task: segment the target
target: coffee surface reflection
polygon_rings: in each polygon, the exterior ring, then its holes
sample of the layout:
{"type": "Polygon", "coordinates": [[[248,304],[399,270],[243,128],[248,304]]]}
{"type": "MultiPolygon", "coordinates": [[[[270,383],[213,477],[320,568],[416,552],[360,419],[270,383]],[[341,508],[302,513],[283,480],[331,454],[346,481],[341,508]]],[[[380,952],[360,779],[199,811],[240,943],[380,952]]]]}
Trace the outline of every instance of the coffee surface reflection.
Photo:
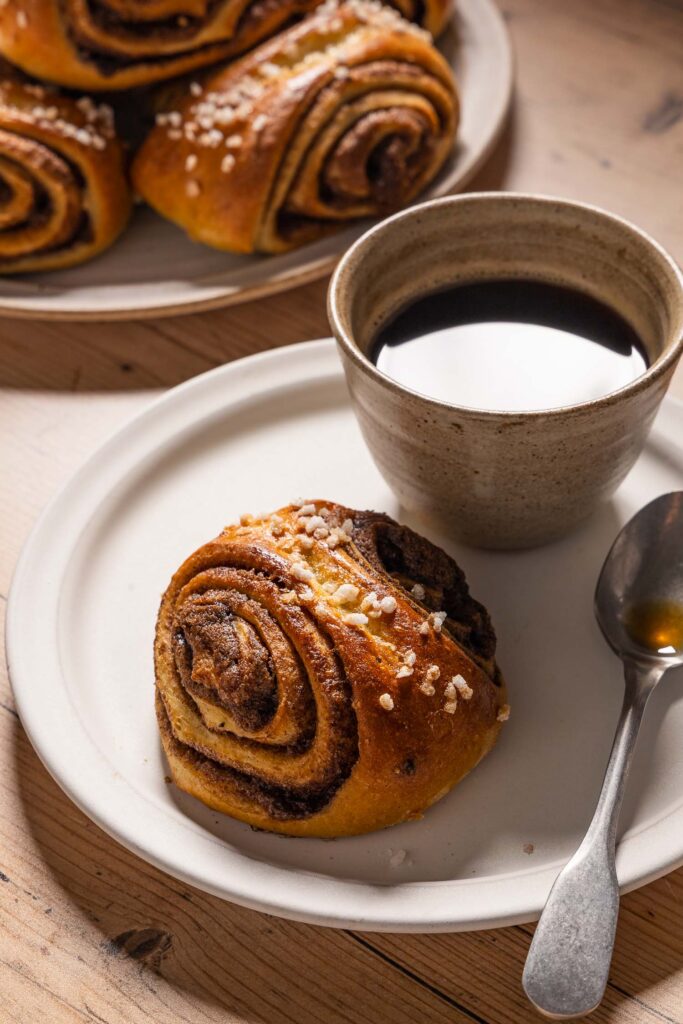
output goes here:
{"type": "Polygon", "coordinates": [[[423,297],[405,307],[381,328],[373,344],[372,358],[379,370],[411,390],[450,404],[488,410],[525,411],[561,407],[589,401],[618,390],[646,371],[648,363],[637,332],[614,310],[583,292],[539,281],[522,279],[482,281],[462,284],[423,297]]]}

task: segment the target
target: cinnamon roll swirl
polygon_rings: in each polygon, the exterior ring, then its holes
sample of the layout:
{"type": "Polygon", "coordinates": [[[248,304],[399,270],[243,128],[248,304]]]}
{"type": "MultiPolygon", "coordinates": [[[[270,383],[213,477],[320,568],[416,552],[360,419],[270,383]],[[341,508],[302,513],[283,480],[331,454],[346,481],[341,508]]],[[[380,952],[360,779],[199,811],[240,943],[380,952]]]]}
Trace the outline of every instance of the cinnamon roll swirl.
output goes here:
{"type": "Polygon", "coordinates": [[[323,235],[354,219],[386,213],[410,202],[434,178],[452,148],[458,116],[457,92],[450,69],[425,33],[392,10],[366,0],[328,1],[308,18],[235,63],[209,74],[202,84],[195,82],[173,108],[159,113],[156,126],[137,153],[132,172],[136,189],[159,213],[183,227],[192,238],[220,249],[245,253],[286,251],[323,235]]]}
{"type": "Polygon", "coordinates": [[[176,572],[161,602],[155,641],[156,703],[161,738],[176,785],[211,807],[257,827],[286,834],[329,837],[361,833],[417,817],[476,765],[492,746],[508,713],[503,682],[495,661],[495,636],[486,610],[471,598],[462,571],[441,549],[386,516],[313,500],[258,518],[248,516],[194,553],[176,572]]]}
{"type": "Polygon", "coordinates": [[[116,138],[111,110],[87,98],[75,99],[59,95],[55,91],[13,79],[0,80],[0,275],[68,267],[86,261],[110,245],[124,228],[131,208],[131,197],[125,174],[122,147],[116,138]]]}
{"type": "MultiPolygon", "coordinates": [[[[322,0],[6,0],[0,7],[0,53],[30,75],[76,89],[97,90],[120,90],[161,81],[243,53],[317,7],[322,0]]],[[[447,16],[449,0],[393,0],[394,7],[435,33],[441,29],[447,16]]]]}

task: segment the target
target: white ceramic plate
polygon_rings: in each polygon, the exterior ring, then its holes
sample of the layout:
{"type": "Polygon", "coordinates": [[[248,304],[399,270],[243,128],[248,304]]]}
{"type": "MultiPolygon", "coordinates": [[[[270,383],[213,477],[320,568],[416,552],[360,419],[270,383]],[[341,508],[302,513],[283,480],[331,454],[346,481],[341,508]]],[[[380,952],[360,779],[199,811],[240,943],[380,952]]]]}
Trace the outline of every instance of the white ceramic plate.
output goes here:
{"type": "MultiPolygon", "coordinates": [[[[289,254],[266,257],[239,256],[219,252],[189,240],[182,231],[146,207],[138,207],[124,236],[103,256],[74,269],[0,280],[0,314],[45,319],[114,319],[190,312],[242,302],[313,280],[329,272],[346,248],[369,226],[367,221],[289,254]]],[[[500,133],[511,100],[513,85],[513,61],[507,29],[492,0],[464,0],[439,44],[454,69],[461,90],[462,118],[453,155],[423,199],[460,190],[488,157],[500,133]]]]}
{"type": "MultiPolygon", "coordinates": [[[[599,567],[618,529],[639,507],[660,493],[683,487],[683,406],[667,400],[645,452],[612,503],[572,538],[537,551],[509,554],[458,549],[402,512],[370,460],[352,414],[333,343],[325,340],[278,350],[221,367],[169,392],[110,440],[87,462],[45,512],[24,549],[13,583],[8,612],[7,639],[11,676],[20,717],[38,753],[59,784],[86,813],[124,845],[170,873],[221,897],[271,913],[332,926],[419,931],[483,928],[529,920],[539,913],[557,871],[577,845],[594,806],[622,695],[620,668],[592,621],[592,594],[599,567]],[[513,715],[492,755],[422,820],[370,835],[331,842],[275,837],[217,815],[166,783],[153,708],[152,640],[160,593],[183,558],[244,511],[275,508],[299,494],[331,498],[361,508],[381,509],[410,523],[450,549],[466,571],[474,594],[489,607],[499,636],[499,660],[509,682],[513,715]],[[390,867],[392,853],[407,851],[401,866],[390,867]]],[[[637,887],[683,862],[683,678],[672,672],[650,702],[624,809],[618,867],[623,888],[637,887]]]]}

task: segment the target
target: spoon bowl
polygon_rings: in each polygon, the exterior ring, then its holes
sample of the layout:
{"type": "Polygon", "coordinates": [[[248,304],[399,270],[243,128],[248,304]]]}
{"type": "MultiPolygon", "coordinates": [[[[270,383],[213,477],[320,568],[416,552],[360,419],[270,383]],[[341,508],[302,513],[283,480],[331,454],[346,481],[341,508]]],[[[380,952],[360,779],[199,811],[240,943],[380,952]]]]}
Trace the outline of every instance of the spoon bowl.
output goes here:
{"type": "Polygon", "coordinates": [[[622,530],[616,539],[604,563],[595,592],[595,614],[607,642],[622,659],[651,662],[660,660],[667,668],[683,664],[683,492],[673,492],[656,498],[641,510],[622,530]]]}

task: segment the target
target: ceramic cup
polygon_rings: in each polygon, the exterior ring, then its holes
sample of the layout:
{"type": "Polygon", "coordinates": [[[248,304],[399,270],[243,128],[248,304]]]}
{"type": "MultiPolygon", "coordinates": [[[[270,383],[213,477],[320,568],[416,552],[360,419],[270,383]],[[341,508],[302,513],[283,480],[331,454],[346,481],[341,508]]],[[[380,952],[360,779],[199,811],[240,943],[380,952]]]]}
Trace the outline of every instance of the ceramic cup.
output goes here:
{"type": "Polygon", "coordinates": [[[542,544],[569,532],[614,492],[637,458],[683,350],[683,277],[671,257],[648,235],[622,219],[591,206],[553,198],[511,193],[480,193],[435,200],[397,214],[367,232],[346,252],[331,281],[328,302],[329,320],[337,340],[355,413],[377,467],[404,507],[433,518],[453,536],[472,545],[491,548],[517,548],[542,544]],[[621,389],[585,403],[542,411],[484,411],[431,399],[393,381],[374,366],[368,356],[379,327],[407,302],[455,283],[504,278],[529,278],[573,287],[598,298],[619,312],[638,332],[650,361],[648,370],[621,389]]]}

